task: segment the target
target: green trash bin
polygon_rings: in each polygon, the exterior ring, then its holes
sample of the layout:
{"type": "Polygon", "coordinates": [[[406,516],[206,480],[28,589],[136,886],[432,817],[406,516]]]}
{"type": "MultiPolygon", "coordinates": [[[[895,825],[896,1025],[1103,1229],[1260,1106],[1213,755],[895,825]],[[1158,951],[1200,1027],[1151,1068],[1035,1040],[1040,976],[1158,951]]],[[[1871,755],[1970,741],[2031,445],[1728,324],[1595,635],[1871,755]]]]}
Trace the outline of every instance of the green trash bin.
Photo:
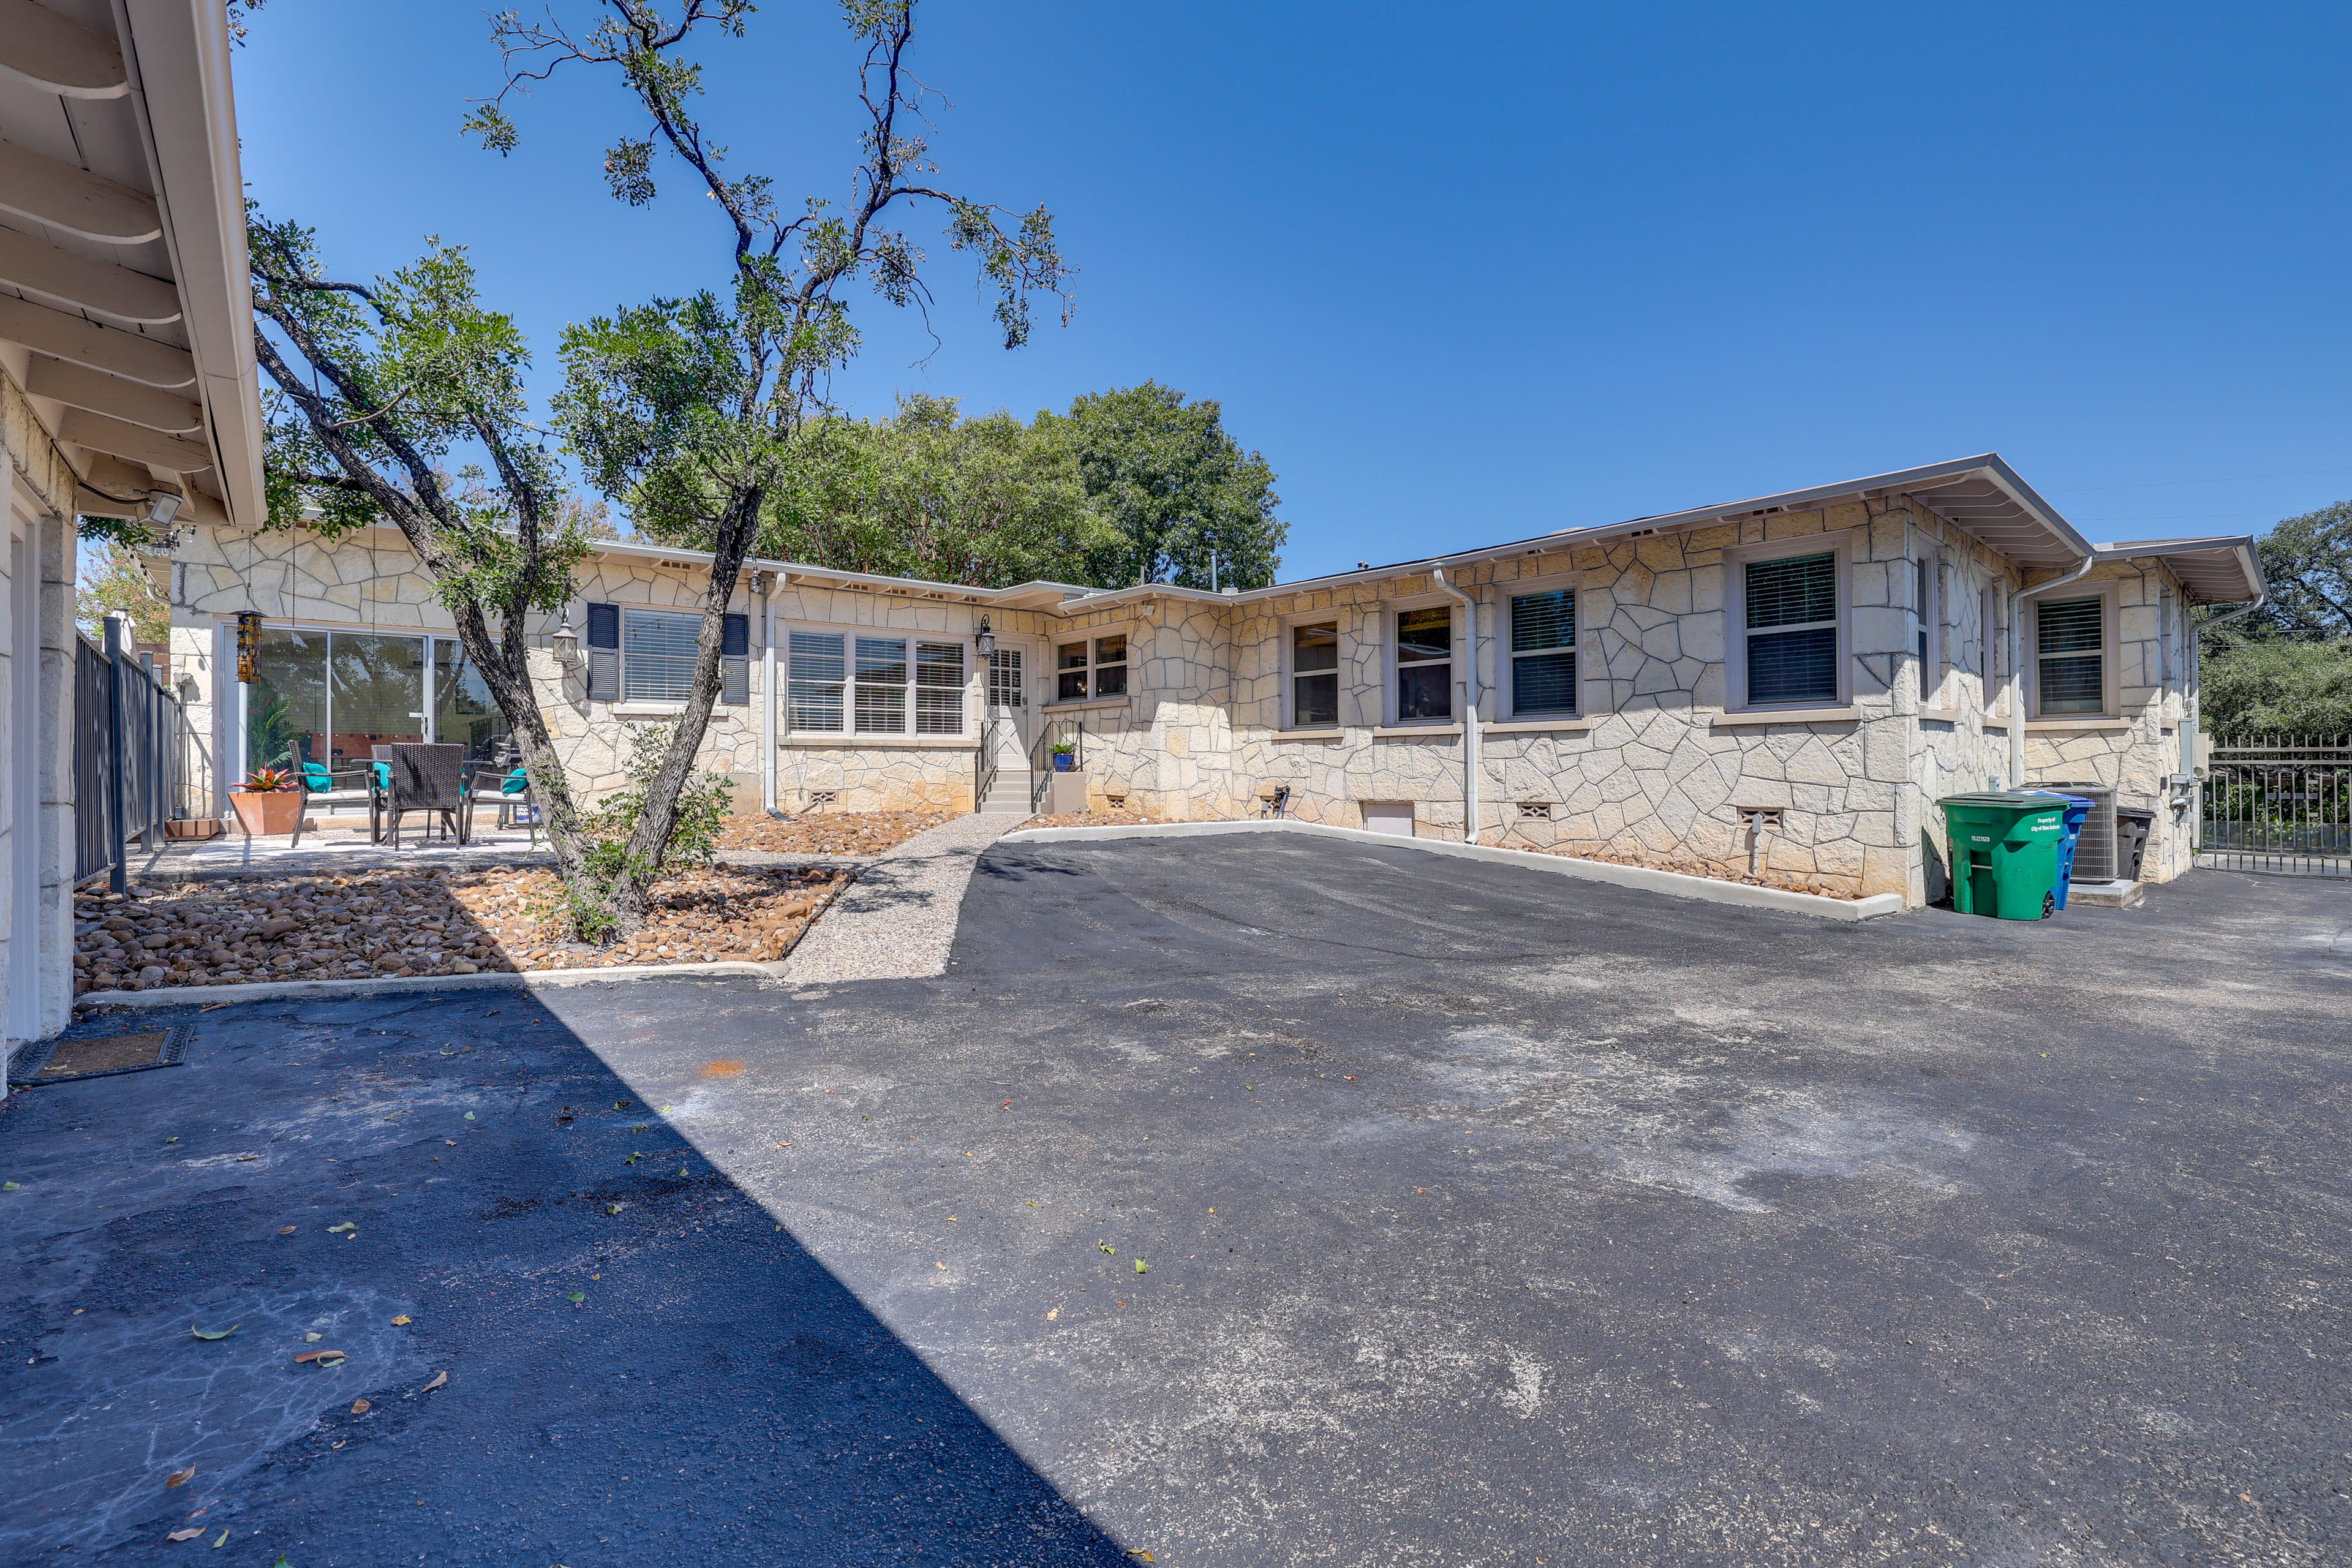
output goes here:
{"type": "Polygon", "coordinates": [[[1942,799],[1950,843],[1953,907],[1958,911],[2021,921],[2047,918],[2056,908],[2055,891],[2066,802],[2055,796],[2021,792],[1965,794],[1942,799]]]}

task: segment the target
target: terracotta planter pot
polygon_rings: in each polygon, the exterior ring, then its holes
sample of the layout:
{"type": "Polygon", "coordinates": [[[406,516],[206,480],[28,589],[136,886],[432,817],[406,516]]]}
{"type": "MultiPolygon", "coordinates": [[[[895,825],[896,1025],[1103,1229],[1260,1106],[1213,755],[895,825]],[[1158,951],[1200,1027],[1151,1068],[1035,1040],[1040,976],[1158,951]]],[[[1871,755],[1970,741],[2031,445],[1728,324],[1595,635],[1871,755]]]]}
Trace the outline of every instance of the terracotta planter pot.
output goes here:
{"type": "Polygon", "coordinates": [[[229,796],[241,830],[247,836],[291,835],[299,821],[304,798],[300,791],[262,792],[232,791],[229,796]]]}

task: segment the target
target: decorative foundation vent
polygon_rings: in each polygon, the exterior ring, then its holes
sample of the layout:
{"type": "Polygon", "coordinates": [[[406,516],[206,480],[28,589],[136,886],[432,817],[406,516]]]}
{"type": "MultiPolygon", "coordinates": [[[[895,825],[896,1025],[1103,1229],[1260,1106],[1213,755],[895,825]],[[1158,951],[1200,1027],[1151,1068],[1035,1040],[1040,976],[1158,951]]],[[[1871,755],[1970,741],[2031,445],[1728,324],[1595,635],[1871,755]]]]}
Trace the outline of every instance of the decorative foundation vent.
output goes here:
{"type": "Polygon", "coordinates": [[[1529,801],[1516,802],[1517,816],[1519,820],[1537,820],[1549,821],[1552,819],[1555,803],[1529,801]]]}

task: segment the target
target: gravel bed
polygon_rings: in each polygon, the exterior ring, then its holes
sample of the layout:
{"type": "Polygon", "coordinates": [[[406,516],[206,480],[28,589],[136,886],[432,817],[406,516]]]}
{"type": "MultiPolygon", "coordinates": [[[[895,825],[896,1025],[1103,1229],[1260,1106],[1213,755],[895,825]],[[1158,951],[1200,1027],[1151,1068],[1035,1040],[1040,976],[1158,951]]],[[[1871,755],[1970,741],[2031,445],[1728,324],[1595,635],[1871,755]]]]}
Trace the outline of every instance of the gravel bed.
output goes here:
{"type": "Polygon", "coordinates": [[[961,816],[905,842],[866,866],[829,914],[787,961],[784,978],[796,984],[927,977],[943,974],[955,935],[962,899],[978,857],[1004,832],[1027,825],[1014,816],[961,816]]]}
{"type": "Polygon", "coordinates": [[[729,817],[722,824],[718,843],[722,850],[859,858],[878,856],[930,829],[959,818],[962,814],[950,811],[884,811],[873,812],[805,814],[784,820],[757,815],[729,817]]]}
{"type": "Polygon", "coordinates": [[[1107,810],[1062,813],[1035,816],[1019,825],[1022,828],[1106,826],[1143,825],[1170,819],[1150,817],[1139,812],[1129,810],[1107,810]]]}
{"type": "Polygon", "coordinates": [[[552,872],[519,867],[460,872],[440,868],[277,878],[246,877],[143,889],[133,898],[95,891],[77,895],[76,993],[281,981],[522,972],[733,959],[772,962],[788,953],[847,878],[824,868],[784,870],[723,867],[679,870],[658,879],[645,930],[607,948],[556,941],[541,918],[559,889],[552,872]]]}

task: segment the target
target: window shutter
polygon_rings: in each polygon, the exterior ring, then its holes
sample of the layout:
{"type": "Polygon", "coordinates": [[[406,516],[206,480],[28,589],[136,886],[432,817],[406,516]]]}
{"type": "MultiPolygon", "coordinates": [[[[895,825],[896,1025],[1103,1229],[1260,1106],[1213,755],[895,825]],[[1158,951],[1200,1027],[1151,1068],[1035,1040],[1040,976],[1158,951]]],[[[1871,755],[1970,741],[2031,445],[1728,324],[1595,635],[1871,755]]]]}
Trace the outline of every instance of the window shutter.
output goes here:
{"type": "Polygon", "coordinates": [[[748,614],[729,614],[724,616],[720,668],[721,682],[719,702],[730,705],[748,704],[748,614]]]}
{"type": "Polygon", "coordinates": [[[620,693],[619,647],[620,644],[620,619],[618,605],[592,603],[587,606],[588,698],[599,700],[616,700],[620,693]]]}

